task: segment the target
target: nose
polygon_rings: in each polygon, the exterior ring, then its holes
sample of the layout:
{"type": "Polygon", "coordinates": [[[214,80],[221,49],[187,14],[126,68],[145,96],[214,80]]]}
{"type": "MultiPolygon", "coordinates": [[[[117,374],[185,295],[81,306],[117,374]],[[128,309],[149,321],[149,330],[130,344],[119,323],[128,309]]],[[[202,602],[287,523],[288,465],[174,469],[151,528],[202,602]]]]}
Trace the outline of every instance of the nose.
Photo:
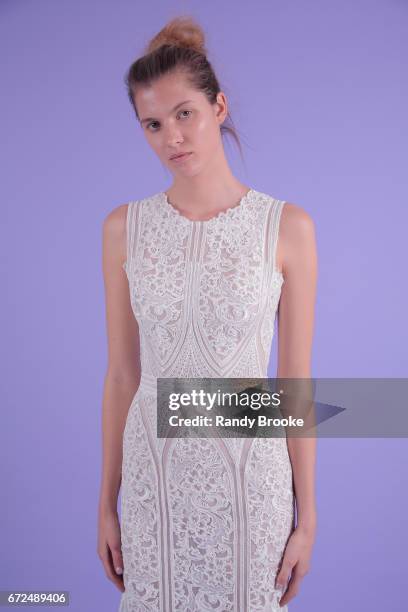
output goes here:
{"type": "Polygon", "coordinates": [[[166,139],[167,145],[170,149],[181,144],[184,140],[182,133],[178,126],[173,124],[168,127],[166,134],[166,139]]]}

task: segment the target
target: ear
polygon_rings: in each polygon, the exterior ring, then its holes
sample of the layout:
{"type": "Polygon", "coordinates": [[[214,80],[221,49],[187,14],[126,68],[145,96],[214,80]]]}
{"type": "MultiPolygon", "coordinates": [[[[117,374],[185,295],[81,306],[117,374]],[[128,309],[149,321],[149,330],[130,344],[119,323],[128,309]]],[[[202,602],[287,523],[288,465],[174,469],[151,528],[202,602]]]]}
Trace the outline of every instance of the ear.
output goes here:
{"type": "Polygon", "coordinates": [[[228,114],[228,107],[227,100],[225,95],[222,91],[217,94],[215,106],[215,111],[216,117],[220,125],[223,123],[228,114]]]}

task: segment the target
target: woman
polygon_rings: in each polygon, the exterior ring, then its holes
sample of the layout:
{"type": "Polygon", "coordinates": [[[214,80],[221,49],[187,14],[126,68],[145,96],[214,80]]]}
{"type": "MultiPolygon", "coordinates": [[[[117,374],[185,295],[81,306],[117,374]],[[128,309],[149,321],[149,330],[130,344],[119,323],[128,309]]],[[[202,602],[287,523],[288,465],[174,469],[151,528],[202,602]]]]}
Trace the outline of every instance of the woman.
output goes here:
{"type": "Polygon", "coordinates": [[[103,231],[103,262],[106,296],[109,362],[105,381],[103,411],[103,469],[99,509],[98,552],[107,575],[122,592],[120,611],[225,611],[244,612],[287,610],[286,604],[294,597],[309,566],[316,525],[314,484],[315,440],[290,438],[158,438],[156,427],[156,378],[266,377],[275,317],[279,307],[278,377],[309,378],[317,268],[313,220],[303,209],[243,185],[233,176],[223,151],[222,132],[228,130],[236,137],[234,129],[223,124],[229,117],[226,98],[206,57],[202,30],[191,18],[177,18],[168,23],[149,44],[145,55],[132,65],[127,76],[128,94],[148,143],[174,176],[169,190],[117,207],[105,219],[103,231]],[[117,511],[118,493],[122,485],[121,526],[117,511]]]}

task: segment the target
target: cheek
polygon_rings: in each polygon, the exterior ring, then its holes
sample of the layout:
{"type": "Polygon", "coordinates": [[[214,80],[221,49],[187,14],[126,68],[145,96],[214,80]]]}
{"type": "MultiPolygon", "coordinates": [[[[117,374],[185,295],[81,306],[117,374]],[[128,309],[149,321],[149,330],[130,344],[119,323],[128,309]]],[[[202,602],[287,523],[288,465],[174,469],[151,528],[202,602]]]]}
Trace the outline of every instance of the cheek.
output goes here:
{"type": "Polygon", "coordinates": [[[146,131],[144,135],[147,143],[151,148],[155,150],[157,147],[155,141],[156,139],[151,137],[153,136],[147,131],[146,131]]]}
{"type": "Polygon", "coordinates": [[[219,130],[218,126],[214,124],[214,122],[206,118],[200,118],[197,122],[196,127],[197,135],[200,142],[200,146],[203,146],[205,148],[210,148],[212,149],[215,144],[217,144],[219,137],[219,130]]]}
{"type": "Polygon", "coordinates": [[[209,122],[207,118],[203,117],[202,117],[200,118],[199,118],[196,124],[197,127],[197,131],[201,137],[205,134],[209,134],[211,130],[211,127],[209,122]]]}
{"type": "Polygon", "coordinates": [[[148,138],[148,143],[154,152],[160,157],[163,153],[164,144],[158,135],[155,136],[157,137],[152,137],[148,138]]]}

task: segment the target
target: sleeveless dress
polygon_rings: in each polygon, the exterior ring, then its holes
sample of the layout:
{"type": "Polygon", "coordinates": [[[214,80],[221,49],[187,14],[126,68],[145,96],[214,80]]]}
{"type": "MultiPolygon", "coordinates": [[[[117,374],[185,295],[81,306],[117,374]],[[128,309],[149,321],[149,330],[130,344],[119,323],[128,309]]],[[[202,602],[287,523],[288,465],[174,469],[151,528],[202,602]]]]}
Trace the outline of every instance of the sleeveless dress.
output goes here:
{"type": "Polygon", "coordinates": [[[141,358],[141,382],[130,406],[124,431],[121,494],[121,543],[124,565],[125,592],[121,594],[119,612],[287,612],[287,606],[279,607],[275,581],[287,541],[294,528],[295,507],[292,471],[286,438],[157,438],[156,407],[156,381],[158,377],[221,377],[266,378],[276,313],[284,278],[274,265],[281,212],[285,202],[251,188],[237,205],[205,221],[191,221],[172,206],[164,191],[127,205],[127,260],[123,265],[128,279],[131,305],[139,327],[141,358]]]}

